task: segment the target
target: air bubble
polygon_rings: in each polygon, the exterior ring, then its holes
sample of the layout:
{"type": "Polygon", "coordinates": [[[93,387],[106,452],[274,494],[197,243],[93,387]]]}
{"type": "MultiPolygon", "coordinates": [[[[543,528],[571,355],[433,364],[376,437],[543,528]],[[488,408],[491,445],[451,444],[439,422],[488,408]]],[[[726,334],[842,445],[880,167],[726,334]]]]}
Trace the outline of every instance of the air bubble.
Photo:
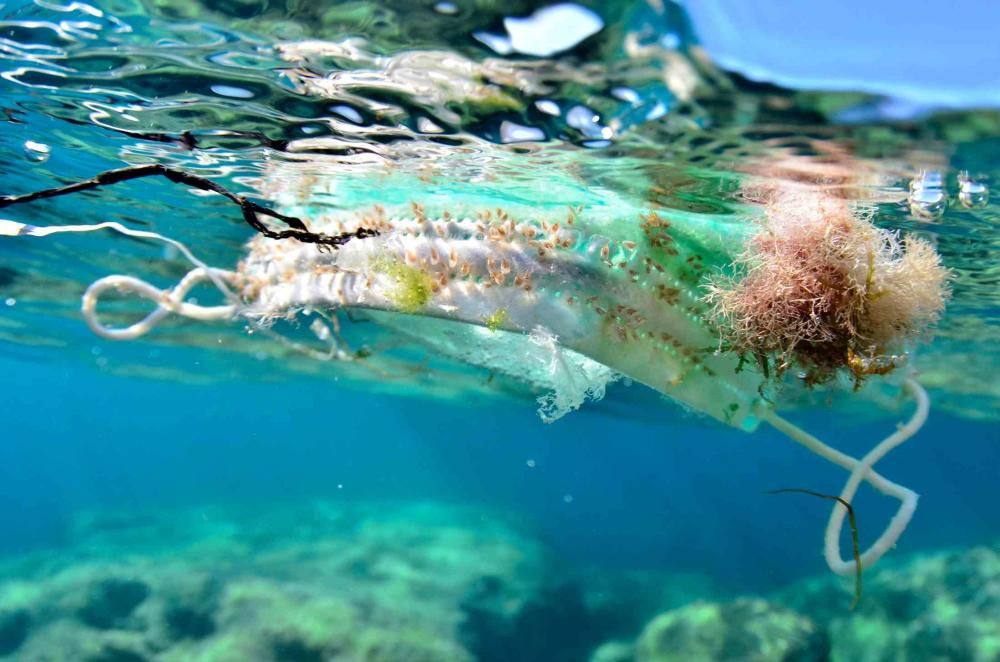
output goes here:
{"type": "Polygon", "coordinates": [[[44,163],[50,157],[51,151],[50,145],[29,140],[24,142],[24,156],[30,161],[38,163],[44,163]]]}
{"type": "Polygon", "coordinates": [[[540,111],[550,116],[558,117],[561,113],[559,105],[554,101],[546,99],[537,100],[534,105],[540,111]]]}
{"type": "Polygon", "coordinates": [[[641,98],[638,92],[632,88],[624,87],[615,87],[610,92],[613,97],[624,102],[632,104],[638,104],[641,102],[641,98]]]}
{"type": "Polygon", "coordinates": [[[443,133],[444,129],[426,117],[417,117],[417,130],[422,133],[427,133],[436,134],[443,133]]]}
{"type": "Polygon", "coordinates": [[[459,10],[458,6],[455,3],[447,1],[442,1],[434,4],[434,9],[437,13],[445,15],[454,15],[458,14],[459,10]]]}
{"type": "Polygon", "coordinates": [[[251,91],[241,87],[218,84],[210,87],[211,91],[218,95],[230,98],[249,99],[254,97],[254,93],[251,91]]]}
{"type": "Polygon", "coordinates": [[[571,49],[589,37],[601,31],[605,25],[600,16],[588,8],[572,3],[558,3],[535,11],[531,16],[525,18],[509,17],[504,18],[504,25],[510,38],[512,49],[517,52],[540,57],[547,57],[571,49]]]}
{"type": "Polygon", "coordinates": [[[318,339],[325,342],[330,340],[331,336],[330,329],[326,326],[321,319],[315,319],[309,327],[310,329],[318,339]]]}
{"type": "Polygon", "coordinates": [[[355,124],[363,124],[364,120],[361,114],[355,109],[350,106],[342,104],[331,106],[330,111],[355,124]]]}
{"type": "Polygon", "coordinates": [[[944,177],[941,171],[925,171],[921,173],[920,177],[910,184],[912,189],[914,183],[923,188],[944,188],[944,177]]]}
{"type": "Polygon", "coordinates": [[[959,200],[964,207],[971,208],[983,207],[988,203],[989,197],[989,189],[984,183],[975,181],[970,178],[968,173],[964,172],[959,174],[959,200]]]}
{"type": "Polygon", "coordinates": [[[917,218],[925,220],[935,220],[941,218],[947,207],[947,194],[944,188],[942,173],[936,171],[922,173],[920,177],[910,182],[908,200],[911,214],[917,218]]]}
{"type": "Polygon", "coordinates": [[[611,136],[606,134],[610,129],[600,124],[600,117],[595,111],[582,105],[576,105],[567,112],[566,117],[566,121],[568,125],[578,130],[587,138],[607,139],[611,136]]]}
{"type": "Polygon", "coordinates": [[[472,34],[474,38],[488,47],[498,54],[503,55],[507,55],[513,52],[513,48],[510,38],[505,35],[498,35],[484,31],[477,31],[472,34]]]}
{"type": "Polygon", "coordinates": [[[501,123],[500,130],[500,138],[502,143],[532,142],[543,141],[546,139],[545,133],[540,129],[533,127],[518,124],[509,120],[505,120],[501,123]]]}

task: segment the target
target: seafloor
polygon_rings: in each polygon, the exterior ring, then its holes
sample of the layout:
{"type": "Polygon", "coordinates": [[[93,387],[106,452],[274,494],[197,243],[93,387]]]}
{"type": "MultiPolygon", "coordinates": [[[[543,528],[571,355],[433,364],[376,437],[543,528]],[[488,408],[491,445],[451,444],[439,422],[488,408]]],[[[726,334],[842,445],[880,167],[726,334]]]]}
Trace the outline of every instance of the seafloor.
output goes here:
{"type": "Polygon", "coordinates": [[[95,512],[77,518],[60,547],[5,559],[0,566],[0,657],[5,660],[115,662],[152,660],[317,662],[327,660],[396,662],[487,661],[535,661],[846,660],[1000,660],[1000,545],[888,559],[865,576],[865,595],[858,608],[849,612],[850,583],[833,576],[801,581],[770,595],[733,595],[704,576],[568,567],[522,524],[505,516],[448,504],[347,504],[318,501],[306,507],[233,510],[218,508],[139,512],[95,512]]]}

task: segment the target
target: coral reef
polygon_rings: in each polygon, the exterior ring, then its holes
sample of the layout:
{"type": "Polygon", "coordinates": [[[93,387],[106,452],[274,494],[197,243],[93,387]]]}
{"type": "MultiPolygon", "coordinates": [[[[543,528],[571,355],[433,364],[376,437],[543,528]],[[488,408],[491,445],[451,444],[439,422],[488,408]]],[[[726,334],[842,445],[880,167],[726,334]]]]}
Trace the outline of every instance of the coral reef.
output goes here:
{"type": "Polygon", "coordinates": [[[665,662],[673,660],[780,660],[854,662],[967,660],[973,662],[995,661],[1000,657],[1000,553],[994,548],[978,547],[969,549],[928,554],[881,566],[866,579],[865,595],[856,610],[847,610],[842,581],[832,577],[801,581],[765,599],[740,598],[721,602],[700,601],[664,612],[650,621],[633,643],[621,638],[610,640],[592,652],[591,662],[665,662]]]}
{"type": "Polygon", "coordinates": [[[921,555],[902,563],[888,564],[866,577],[865,597],[855,611],[849,613],[836,608],[842,588],[836,580],[820,579],[797,585],[781,593],[782,602],[814,619],[829,631],[832,644],[831,659],[856,661],[907,660],[947,660],[991,661],[1000,659],[1000,555],[997,548],[975,547],[968,549],[921,555]]]}
{"type": "Polygon", "coordinates": [[[144,660],[212,662],[262,661],[443,662],[526,660],[569,662],[585,659],[602,640],[629,635],[654,613],[715,591],[699,578],[660,574],[573,570],[559,563],[517,524],[470,509],[444,505],[320,504],[252,513],[213,508],[149,513],[95,513],[77,518],[65,547],[0,561],[0,659],[37,661],[140,662],[144,660]]]}
{"type": "Polygon", "coordinates": [[[923,661],[949,660],[994,661],[1000,653],[1000,552],[989,547],[934,553],[884,564],[867,575],[864,599],[852,612],[842,578],[806,579],[766,597],[736,597],[700,575],[573,566],[553,555],[520,524],[470,508],[437,504],[317,504],[246,512],[220,508],[128,513],[95,513],[77,518],[62,547],[0,560],[0,659],[16,661],[161,662],[325,662],[509,662],[665,662],[670,660],[923,661]]]}
{"type": "Polygon", "coordinates": [[[694,660],[741,660],[747,662],[763,662],[774,660],[820,661],[828,659],[829,643],[824,632],[809,619],[792,611],[760,599],[740,599],[727,603],[698,602],[660,615],[647,625],[636,643],[634,659],[638,662],[678,662],[694,660]]]}
{"type": "Polygon", "coordinates": [[[468,616],[463,606],[487,584],[496,603],[514,615],[529,601],[539,602],[549,563],[540,545],[503,522],[481,518],[463,509],[431,506],[337,506],[318,504],[289,512],[236,515],[223,511],[91,516],[77,522],[70,547],[0,564],[0,654],[15,660],[86,660],[90,661],[175,660],[213,661],[274,660],[297,662],[339,659],[381,661],[404,660],[474,660],[463,638],[468,616]]]}

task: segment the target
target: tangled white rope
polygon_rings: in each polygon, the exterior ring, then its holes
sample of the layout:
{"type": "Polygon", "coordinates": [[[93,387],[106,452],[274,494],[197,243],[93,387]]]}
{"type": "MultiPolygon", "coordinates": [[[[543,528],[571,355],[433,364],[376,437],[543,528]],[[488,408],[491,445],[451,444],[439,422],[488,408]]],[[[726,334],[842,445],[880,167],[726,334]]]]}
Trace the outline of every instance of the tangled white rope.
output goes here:
{"type": "Polygon", "coordinates": [[[82,313],[90,329],[101,337],[118,340],[130,340],[143,336],[168,314],[172,313],[199,320],[220,320],[232,318],[238,311],[237,299],[227,285],[233,283],[236,276],[234,272],[210,267],[194,256],[183,243],[154,232],[135,230],[114,222],[85,225],[36,226],[0,218],[0,236],[28,236],[41,237],[59,233],[90,232],[109,229],[124,235],[161,241],[176,248],[195,266],[174,288],[164,291],[136,277],[117,275],[108,276],[95,281],[85,292],[82,299],[82,313]],[[155,309],[140,321],[122,329],[116,329],[105,326],[98,319],[96,308],[100,295],[110,288],[122,293],[134,293],[157,304],[155,309]],[[206,280],[212,282],[230,303],[224,305],[207,307],[184,301],[187,294],[193,287],[206,280]]]}
{"type": "MultiPolygon", "coordinates": [[[[904,387],[914,397],[917,407],[910,420],[878,444],[859,461],[830,447],[813,436],[772,412],[765,413],[766,420],[777,429],[820,456],[851,471],[850,475],[839,497],[850,504],[862,480],[867,481],[879,491],[900,501],[900,506],[881,536],[866,550],[860,555],[861,568],[870,567],[895,545],[909,523],[916,509],[918,498],[916,493],[883,477],[872,469],[873,465],[890,451],[914,435],[925,423],[929,410],[929,398],[925,390],[912,378],[904,381],[904,387]]],[[[857,573],[857,564],[855,560],[845,561],[840,554],[840,537],[847,510],[840,502],[833,507],[826,529],[824,541],[824,554],[826,562],[832,571],[842,576],[857,573]]]]}
{"type": "Polygon", "coordinates": [[[231,304],[207,307],[183,301],[187,294],[194,286],[205,280],[226,279],[231,281],[235,274],[224,270],[198,267],[187,273],[173,289],[162,290],[140,279],[131,276],[113,275],[99,279],[89,286],[82,297],[82,313],[88,325],[95,334],[105,338],[117,340],[132,340],[145,335],[160,321],[170,313],[201,321],[230,319],[236,315],[239,306],[231,304]],[[127,327],[118,329],[105,326],[98,319],[96,308],[100,295],[108,289],[113,289],[120,293],[133,293],[156,303],[156,308],[141,320],[127,327]]]}

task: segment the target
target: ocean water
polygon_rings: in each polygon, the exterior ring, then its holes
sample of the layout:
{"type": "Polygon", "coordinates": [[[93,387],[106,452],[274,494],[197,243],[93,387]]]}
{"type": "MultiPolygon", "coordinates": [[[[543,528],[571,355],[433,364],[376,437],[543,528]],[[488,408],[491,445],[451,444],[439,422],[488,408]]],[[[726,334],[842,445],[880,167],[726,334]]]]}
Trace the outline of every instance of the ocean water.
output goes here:
{"type": "MultiPolygon", "coordinates": [[[[978,31],[995,9],[962,5],[957,25],[936,26],[941,51],[954,46],[964,65],[943,74],[906,38],[882,68],[840,70],[790,38],[784,54],[768,35],[829,19],[765,4],[748,16],[712,4],[621,2],[553,5],[526,2],[328,3],[138,0],[59,4],[36,0],[0,3],[0,195],[16,195],[67,185],[125,165],[158,163],[205,178],[304,221],[382,204],[465,204],[622,209],[642,199],[679,224],[754,218],[753,186],[829,192],[869,211],[876,226],[921,236],[935,247],[949,271],[950,300],[932,336],[914,344],[908,365],[931,396],[930,419],[917,435],[878,463],[878,471],[921,494],[915,517],[894,548],[865,574],[861,601],[852,609],[853,575],[838,578],[823,562],[823,533],[831,502],[798,494],[767,494],[785,487],[838,495],[848,475],[765,424],[748,433],[629,379],[592,379],[606,393],[548,423],[545,403],[532,343],[446,352],[454,338],[402,298],[395,318],[368,311],[280,311],[270,325],[250,316],[205,321],[170,314],[134,341],[106,339],[87,327],[80,296],[96,280],[118,273],[170,289],[192,268],[181,252],[164,242],[107,231],[0,237],[0,659],[25,660],[1000,660],[1000,380],[1000,267],[1000,126],[996,54],[978,31]]],[[[40,227],[116,222],[181,242],[209,266],[234,270],[256,233],[224,198],[153,177],[61,197],[2,207],[0,219],[40,227]]],[[[792,373],[770,398],[785,416],[851,457],[862,457],[913,411],[894,376],[874,377],[859,391],[844,379],[806,389],[792,373]]],[[[826,52],[869,53],[883,12],[907,36],[932,25],[889,4],[852,34],[846,6],[826,52]]],[[[862,549],[879,535],[897,504],[865,486],[853,501],[862,549]]],[[[98,316],[107,328],[123,328],[147,315],[153,303],[111,291],[98,316]]],[[[208,283],[190,291],[203,307],[227,303],[208,283]]],[[[508,308],[489,318],[504,327],[508,308]]]]}

